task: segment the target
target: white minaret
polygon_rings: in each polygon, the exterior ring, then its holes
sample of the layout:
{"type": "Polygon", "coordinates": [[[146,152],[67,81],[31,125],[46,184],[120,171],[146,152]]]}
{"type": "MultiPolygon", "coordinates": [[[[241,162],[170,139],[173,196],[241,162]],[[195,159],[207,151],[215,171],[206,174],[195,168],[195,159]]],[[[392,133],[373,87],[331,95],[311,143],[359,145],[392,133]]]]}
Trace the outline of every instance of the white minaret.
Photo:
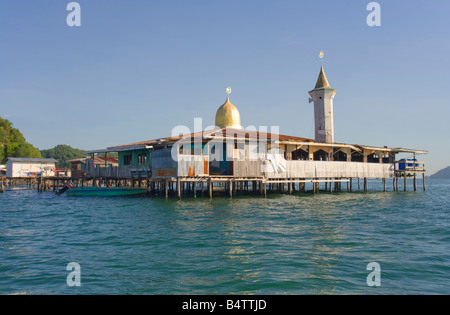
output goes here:
{"type": "Polygon", "coordinates": [[[315,88],[309,92],[310,96],[309,103],[314,102],[315,131],[315,141],[323,143],[334,143],[334,130],[333,107],[333,100],[337,91],[331,88],[326,77],[322,65],[320,72],[315,88]]]}

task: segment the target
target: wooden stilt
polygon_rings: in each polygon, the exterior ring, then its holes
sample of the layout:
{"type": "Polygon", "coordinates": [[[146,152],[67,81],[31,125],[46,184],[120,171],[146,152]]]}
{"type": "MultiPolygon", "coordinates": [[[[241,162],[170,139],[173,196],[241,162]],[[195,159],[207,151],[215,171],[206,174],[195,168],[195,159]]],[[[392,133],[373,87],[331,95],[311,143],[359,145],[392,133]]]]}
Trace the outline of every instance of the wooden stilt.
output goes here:
{"type": "Polygon", "coordinates": [[[177,177],[177,191],[178,199],[181,200],[181,182],[180,177],[177,177]]]}
{"type": "Polygon", "coordinates": [[[264,185],[263,189],[264,187],[264,195],[266,199],[267,197],[267,184],[265,181],[263,185],[264,185]]]}
{"type": "Polygon", "coordinates": [[[212,201],[213,195],[213,185],[212,180],[210,177],[208,181],[209,187],[209,196],[212,201]]]}
{"type": "Polygon", "coordinates": [[[197,182],[195,181],[193,182],[193,186],[194,198],[198,197],[197,196],[197,182]]]}
{"type": "Polygon", "coordinates": [[[165,198],[168,199],[169,187],[169,180],[167,179],[165,179],[165,198]]]}
{"type": "Polygon", "coordinates": [[[231,178],[228,183],[229,197],[232,198],[233,194],[233,181],[231,178]]]}
{"type": "Polygon", "coordinates": [[[406,170],[404,173],[404,191],[407,191],[407,181],[406,170]]]}
{"type": "Polygon", "coordinates": [[[422,173],[423,187],[423,191],[426,191],[426,186],[425,177],[425,173],[422,173]]]}

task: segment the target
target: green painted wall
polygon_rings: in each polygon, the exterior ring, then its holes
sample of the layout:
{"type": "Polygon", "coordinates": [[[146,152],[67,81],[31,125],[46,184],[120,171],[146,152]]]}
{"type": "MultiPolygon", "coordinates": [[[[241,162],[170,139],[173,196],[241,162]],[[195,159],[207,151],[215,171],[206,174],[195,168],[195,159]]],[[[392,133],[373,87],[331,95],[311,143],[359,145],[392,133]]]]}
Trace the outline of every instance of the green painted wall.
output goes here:
{"type": "Polygon", "coordinates": [[[144,152],[147,156],[147,160],[145,164],[146,165],[151,166],[152,154],[151,155],[152,150],[146,149],[142,149],[138,150],[126,151],[118,152],[119,166],[123,166],[125,165],[124,160],[126,155],[132,155],[131,162],[131,166],[139,166],[138,161],[138,156],[144,152]]]}

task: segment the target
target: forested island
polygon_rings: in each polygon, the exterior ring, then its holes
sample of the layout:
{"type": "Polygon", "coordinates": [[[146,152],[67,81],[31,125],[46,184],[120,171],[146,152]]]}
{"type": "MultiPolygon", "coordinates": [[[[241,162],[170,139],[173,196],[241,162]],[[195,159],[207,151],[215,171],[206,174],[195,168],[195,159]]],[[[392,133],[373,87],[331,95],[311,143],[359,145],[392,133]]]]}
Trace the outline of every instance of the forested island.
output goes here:
{"type": "Polygon", "coordinates": [[[435,179],[450,179],[450,166],[449,166],[445,168],[440,170],[434,174],[430,176],[430,178],[435,179]]]}
{"type": "Polygon", "coordinates": [[[67,145],[62,144],[58,145],[51,149],[45,150],[40,150],[27,142],[21,131],[13,126],[13,123],[6,119],[0,118],[0,164],[4,163],[8,157],[33,158],[55,158],[58,162],[55,167],[62,168],[66,168],[70,167],[70,163],[66,162],[69,160],[85,157],[84,150],[73,148],[67,145]]]}

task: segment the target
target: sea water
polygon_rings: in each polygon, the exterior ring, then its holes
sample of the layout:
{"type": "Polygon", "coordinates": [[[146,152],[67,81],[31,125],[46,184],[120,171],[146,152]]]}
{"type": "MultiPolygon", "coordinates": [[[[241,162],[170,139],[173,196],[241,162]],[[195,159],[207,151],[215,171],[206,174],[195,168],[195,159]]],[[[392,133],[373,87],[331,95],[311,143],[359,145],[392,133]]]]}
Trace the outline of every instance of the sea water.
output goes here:
{"type": "Polygon", "coordinates": [[[369,182],[369,192],[311,193],[287,195],[252,196],[202,198],[185,197],[181,200],[150,197],[77,197],[57,196],[51,192],[38,193],[34,191],[7,191],[0,195],[0,294],[262,294],[450,294],[450,180],[428,180],[426,192],[418,184],[418,191],[383,192],[381,180],[369,182]],[[379,264],[378,285],[373,285],[371,263],[379,264]]]}

